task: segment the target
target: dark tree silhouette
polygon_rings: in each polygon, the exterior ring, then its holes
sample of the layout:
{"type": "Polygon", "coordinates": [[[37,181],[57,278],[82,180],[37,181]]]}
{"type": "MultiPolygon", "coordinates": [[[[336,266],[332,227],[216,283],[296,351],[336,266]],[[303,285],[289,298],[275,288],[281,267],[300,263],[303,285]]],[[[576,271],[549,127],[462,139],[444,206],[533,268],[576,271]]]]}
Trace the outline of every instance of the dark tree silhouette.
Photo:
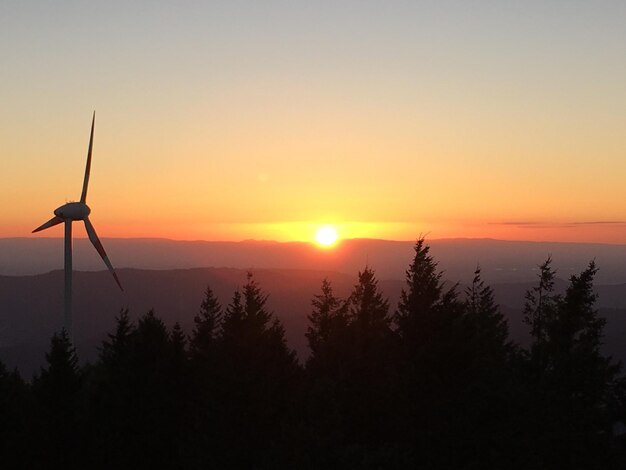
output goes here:
{"type": "Polygon", "coordinates": [[[32,404],[28,392],[27,384],[22,379],[17,370],[9,372],[4,363],[0,360],[0,456],[2,456],[2,465],[7,468],[26,468],[34,465],[29,456],[30,451],[29,447],[34,443],[30,438],[32,420],[31,411],[32,404]]]}
{"type": "Polygon", "coordinates": [[[308,315],[309,325],[307,329],[306,336],[311,352],[307,367],[315,367],[314,363],[317,361],[327,362],[322,358],[329,354],[334,355],[331,351],[339,346],[345,339],[345,335],[337,334],[346,331],[348,323],[347,310],[347,303],[334,295],[332,287],[328,279],[322,280],[321,293],[315,295],[312,304],[313,308],[312,313],[308,315]]]}
{"type": "Polygon", "coordinates": [[[294,449],[300,456],[300,461],[306,464],[306,468],[322,468],[337,465],[345,445],[344,412],[344,403],[349,399],[345,380],[348,369],[348,357],[346,352],[350,339],[349,324],[347,311],[348,305],[346,301],[335,296],[330,281],[323,279],[320,294],[315,294],[312,300],[312,312],[308,316],[309,323],[306,334],[311,353],[306,363],[306,383],[301,391],[302,413],[304,421],[300,429],[295,429],[293,434],[303,436],[302,443],[294,449]]]}
{"type": "Polygon", "coordinates": [[[349,360],[346,380],[349,397],[345,404],[345,418],[348,425],[346,432],[349,442],[361,449],[367,451],[367,458],[377,460],[396,439],[392,423],[396,411],[393,395],[396,391],[396,360],[394,334],[391,329],[392,318],[389,313],[389,304],[380,291],[373,269],[366,267],[358,276],[358,282],[354,287],[348,302],[349,313],[350,342],[346,354],[349,360]]]}
{"type": "Polygon", "coordinates": [[[208,285],[205,291],[205,296],[201,304],[199,314],[194,317],[194,327],[190,344],[190,352],[192,357],[200,358],[211,354],[211,349],[220,330],[223,315],[222,308],[218,300],[208,285]]]}
{"type": "Polygon", "coordinates": [[[546,261],[539,267],[540,271],[539,276],[539,284],[526,292],[526,301],[524,307],[524,322],[530,326],[530,332],[533,339],[531,352],[534,361],[542,361],[542,357],[545,353],[545,349],[547,338],[547,325],[552,321],[556,314],[558,304],[561,302],[561,296],[554,292],[555,272],[551,265],[552,261],[549,256],[546,261]]]}
{"type": "Polygon", "coordinates": [[[478,360],[486,362],[479,368],[484,372],[488,372],[493,367],[498,365],[502,366],[513,352],[513,346],[509,339],[509,333],[508,324],[494,299],[493,289],[484,283],[481,276],[481,270],[477,266],[472,283],[466,290],[466,297],[465,304],[467,321],[474,344],[470,347],[478,360]]]}
{"type": "Polygon", "coordinates": [[[116,319],[116,329],[114,334],[108,334],[108,340],[103,341],[100,351],[100,360],[103,365],[113,368],[119,365],[118,362],[126,359],[131,352],[132,338],[135,328],[129,318],[129,313],[127,309],[123,309],[116,319]]]}
{"type": "Polygon", "coordinates": [[[78,426],[78,402],[82,379],[75,350],[70,341],[66,331],[62,331],[52,337],[50,350],[46,355],[47,367],[41,369],[40,375],[35,378],[33,385],[35,396],[37,402],[36,415],[39,422],[38,431],[39,445],[36,449],[42,451],[41,461],[46,461],[54,468],[74,468],[80,466],[80,451],[83,437],[78,426]]]}
{"type": "Polygon", "coordinates": [[[8,468],[284,468],[561,469],[613,469],[626,468],[625,437],[613,434],[626,420],[626,387],[620,365],[602,352],[602,336],[606,322],[598,314],[593,286],[596,264],[571,277],[564,295],[555,293],[555,274],[549,259],[541,265],[538,286],[527,292],[523,320],[530,326],[531,342],[527,351],[509,341],[507,323],[477,267],[472,282],[460,296],[455,285],[447,288],[423,238],[417,243],[397,310],[393,318],[372,268],[363,269],[347,300],[336,297],[328,279],[322,282],[320,292],[313,297],[306,337],[312,350],[304,374],[285,340],[285,330],[268,308],[268,297],[249,273],[244,287],[234,292],[225,312],[208,286],[189,339],[178,323],[170,329],[151,311],[132,323],[127,310],[120,311],[114,331],[103,341],[96,364],[79,367],[76,353],[64,331],[52,338],[46,366],[30,385],[0,363],[0,464],[8,468]]]}
{"type": "Polygon", "coordinates": [[[395,335],[392,330],[388,302],[381,293],[373,270],[367,266],[360,274],[347,303],[335,297],[329,282],[323,281],[321,291],[312,301],[313,309],[307,334],[313,353],[307,363],[307,417],[309,441],[308,466],[313,469],[337,466],[353,468],[387,466],[397,466],[398,456],[394,454],[396,409],[393,397],[397,385],[395,361],[395,335]]]}
{"type": "Polygon", "coordinates": [[[406,274],[406,288],[402,293],[395,317],[402,352],[401,375],[403,382],[399,395],[405,402],[404,440],[413,453],[414,462],[430,468],[457,468],[471,462],[488,466],[507,465],[505,444],[507,417],[503,414],[510,406],[508,393],[510,385],[508,366],[513,349],[508,340],[508,327],[494,302],[491,288],[485,285],[478,269],[464,301],[458,299],[457,284],[445,289],[442,277],[423,239],[419,239],[415,246],[415,255],[406,274]]]}
{"type": "Polygon", "coordinates": [[[252,274],[248,272],[247,281],[241,292],[236,291],[224,317],[222,329],[217,341],[218,368],[215,380],[215,397],[219,404],[219,413],[216,417],[219,428],[219,436],[217,457],[218,465],[242,468],[267,467],[280,461],[282,451],[279,447],[285,424],[293,408],[300,371],[294,352],[287,347],[284,330],[281,324],[266,308],[267,297],[253,278],[252,274]]]}
{"type": "Polygon", "coordinates": [[[90,466],[100,468],[123,467],[139,467],[165,465],[170,468],[179,468],[184,461],[181,450],[186,405],[190,388],[186,365],[185,341],[179,326],[169,333],[163,322],[151,311],[139,319],[136,327],[132,327],[125,311],[120,315],[115,333],[103,344],[100,361],[94,372],[93,384],[94,404],[92,411],[93,419],[100,423],[92,443],[90,466]]]}
{"type": "Polygon", "coordinates": [[[624,402],[623,381],[619,376],[621,366],[601,352],[603,329],[607,321],[600,317],[595,306],[597,296],[593,290],[593,280],[597,270],[594,261],[579,275],[572,275],[564,296],[553,295],[554,274],[549,259],[541,266],[540,285],[528,293],[526,310],[531,329],[533,341],[529,358],[536,395],[534,410],[541,430],[537,444],[538,458],[546,467],[553,468],[564,466],[574,469],[599,468],[610,468],[616,464],[616,456],[613,449],[612,428],[617,419],[616,408],[624,402]]]}
{"type": "Polygon", "coordinates": [[[443,284],[441,280],[442,274],[437,271],[437,264],[429,254],[430,248],[421,237],[414,247],[415,255],[406,273],[406,288],[402,291],[399,305],[395,315],[395,320],[400,334],[405,341],[405,345],[412,345],[428,332],[428,322],[434,311],[442,302],[443,284]]]}
{"type": "Polygon", "coordinates": [[[192,332],[190,343],[191,401],[187,412],[188,420],[188,432],[184,439],[185,455],[191,468],[207,468],[215,464],[216,441],[219,441],[221,432],[218,423],[221,405],[217,391],[216,382],[220,368],[217,342],[220,334],[223,315],[221,306],[211,288],[207,285],[204,298],[200,306],[200,311],[194,318],[194,328],[192,332]]]}

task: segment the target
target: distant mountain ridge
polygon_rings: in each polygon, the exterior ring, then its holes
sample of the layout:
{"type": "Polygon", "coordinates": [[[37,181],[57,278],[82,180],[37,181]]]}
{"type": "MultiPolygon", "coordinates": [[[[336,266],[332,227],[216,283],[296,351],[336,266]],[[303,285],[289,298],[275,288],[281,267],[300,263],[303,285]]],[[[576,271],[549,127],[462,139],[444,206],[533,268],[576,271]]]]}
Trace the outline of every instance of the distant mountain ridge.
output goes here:
{"type": "MultiPolygon", "coordinates": [[[[74,273],[75,340],[82,360],[94,359],[99,344],[114,327],[115,317],[122,308],[128,308],[134,319],[152,309],[170,326],[178,321],[187,332],[191,331],[194,316],[198,311],[206,286],[210,285],[224,307],[228,304],[234,291],[245,283],[247,269],[225,268],[203,268],[168,270],[145,270],[124,268],[117,270],[126,290],[121,293],[106,271],[74,273]]],[[[63,271],[57,270],[44,274],[25,276],[0,276],[0,358],[11,367],[18,366],[28,377],[42,364],[51,336],[62,325],[63,271]]],[[[266,269],[256,268],[251,270],[263,290],[269,295],[268,306],[285,325],[289,346],[297,350],[302,359],[308,354],[305,336],[313,296],[319,292],[322,279],[329,278],[338,296],[348,297],[356,281],[356,271],[350,274],[327,270],[279,269],[266,269]]],[[[607,349],[618,358],[626,360],[626,345],[623,340],[626,335],[626,284],[618,285],[598,285],[596,289],[600,296],[598,303],[602,314],[608,317],[606,332],[607,349]]],[[[529,283],[494,284],[496,299],[509,321],[512,338],[523,343],[527,336],[527,327],[522,322],[522,309],[525,291],[535,284],[529,283]]],[[[405,281],[378,276],[383,293],[389,298],[392,312],[396,306],[405,281]]],[[[563,290],[567,282],[558,279],[557,288],[563,290]]]]}
{"type": "MultiPolygon", "coordinates": [[[[310,243],[298,242],[246,241],[240,242],[180,241],[164,239],[132,239],[110,238],[103,241],[115,268],[158,269],[179,269],[209,267],[298,269],[336,271],[352,275],[367,264],[375,268],[381,278],[402,279],[412,256],[413,241],[393,241],[369,239],[342,240],[334,249],[321,249],[310,243]]],[[[469,282],[476,266],[480,265],[486,280],[491,283],[526,282],[535,280],[538,265],[551,255],[559,276],[565,278],[582,270],[594,258],[600,269],[597,278],[598,283],[607,284],[626,283],[626,245],[544,242],[507,241],[487,239],[433,239],[428,241],[433,255],[450,280],[469,282]]],[[[43,273],[62,268],[63,258],[63,243],[61,238],[0,238],[0,275],[29,275],[43,273]]],[[[74,239],[74,269],[85,271],[102,270],[102,262],[85,239],[74,239]]]]}
{"type": "MultiPolygon", "coordinates": [[[[134,319],[152,308],[170,325],[177,321],[189,332],[207,284],[211,286],[225,307],[230,300],[235,288],[244,284],[246,272],[251,270],[269,296],[268,304],[285,326],[289,343],[304,358],[307,353],[305,334],[312,296],[318,292],[322,278],[330,278],[339,296],[347,297],[356,281],[356,275],[366,264],[375,269],[382,289],[394,310],[404,283],[405,271],[412,259],[414,242],[360,239],[344,240],[334,249],[322,249],[312,244],[299,242],[283,243],[266,241],[222,242],[111,238],[103,242],[125,288],[125,292],[120,292],[87,239],[75,239],[74,244],[74,292],[76,340],[82,359],[93,358],[98,344],[113,327],[115,315],[123,308],[129,308],[134,319]]],[[[500,241],[488,239],[441,239],[428,241],[433,255],[448,282],[468,284],[477,265],[481,267],[484,279],[494,287],[497,301],[509,319],[512,337],[523,342],[528,333],[521,314],[525,290],[535,285],[538,265],[551,255],[559,280],[556,287],[564,289],[568,277],[583,270],[593,258],[600,269],[596,280],[596,290],[599,294],[598,305],[609,319],[606,331],[607,349],[620,358],[626,358],[626,245],[500,241]]],[[[0,238],[0,359],[31,373],[41,364],[51,335],[61,325],[63,281],[63,240],[59,238],[0,238]]]]}

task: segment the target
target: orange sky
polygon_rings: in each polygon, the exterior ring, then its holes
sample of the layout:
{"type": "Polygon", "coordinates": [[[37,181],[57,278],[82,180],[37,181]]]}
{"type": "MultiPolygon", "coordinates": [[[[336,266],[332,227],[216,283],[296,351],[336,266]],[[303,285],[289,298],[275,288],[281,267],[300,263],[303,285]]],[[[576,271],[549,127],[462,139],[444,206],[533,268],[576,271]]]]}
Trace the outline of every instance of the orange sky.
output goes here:
{"type": "MultiPolygon", "coordinates": [[[[0,237],[23,236],[52,216],[53,208],[79,198],[92,109],[98,110],[89,200],[94,224],[101,236],[225,240],[257,239],[312,240],[319,224],[336,224],[341,237],[412,239],[424,232],[431,237],[472,237],[626,243],[626,120],[626,8],[623,3],[529,2],[478,2],[469,9],[464,2],[425,3],[346,1],[340,5],[269,2],[262,7],[250,2],[178,6],[157,2],[51,6],[21,2],[1,7],[0,48],[4,68],[0,115],[1,207],[0,237]]],[[[46,236],[62,236],[62,228],[55,227],[46,236]]]]}

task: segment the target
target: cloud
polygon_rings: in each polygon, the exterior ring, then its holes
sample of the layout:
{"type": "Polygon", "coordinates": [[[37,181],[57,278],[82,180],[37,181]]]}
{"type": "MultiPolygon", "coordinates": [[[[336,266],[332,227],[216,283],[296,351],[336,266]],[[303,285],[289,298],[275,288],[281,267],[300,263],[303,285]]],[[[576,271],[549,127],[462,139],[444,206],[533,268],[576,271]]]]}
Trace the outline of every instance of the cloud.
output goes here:
{"type": "Polygon", "coordinates": [[[561,222],[546,222],[524,221],[513,221],[489,222],[489,225],[494,225],[515,226],[521,228],[537,229],[550,228],[572,228],[578,226],[591,226],[600,225],[605,226],[609,225],[619,226],[626,225],[626,221],[616,220],[601,220],[599,221],[583,221],[561,222]]]}

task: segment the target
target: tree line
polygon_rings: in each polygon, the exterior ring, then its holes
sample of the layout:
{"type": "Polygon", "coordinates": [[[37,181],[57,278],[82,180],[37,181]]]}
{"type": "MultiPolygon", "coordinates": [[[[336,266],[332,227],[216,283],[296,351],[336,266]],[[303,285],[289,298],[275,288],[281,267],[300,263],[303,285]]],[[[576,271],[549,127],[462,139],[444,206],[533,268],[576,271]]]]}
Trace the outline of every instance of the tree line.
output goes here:
{"type": "Polygon", "coordinates": [[[393,311],[380,290],[373,268],[365,267],[348,298],[337,297],[329,280],[322,280],[320,291],[313,297],[306,337],[312,353],[303,365],[286,343],[284,327],[265,306],[268,298],[250,273],[243,288],[236,290],[225,309],[208,286],[189,336],[177,324],[168,329],[152,310],[133,323],[125,309],[118,315],[116,327],[101,344],[96,362],[81,366],[65,331],[53,336],[44,368],[29,383],[0,363],[0,460],[5,468],[325,469],[329,468],[380,469],[598,469],[625,468],[626,383],[619,364],[601,351],[604,322],[595,308],[593,281],[597,269],[593,261],[580,274],[571,276],[565,293],[554,292],[555,273],[549,259],[540,266],[538,284],[527,292],[524,314],[533,341],[525,349],[510,340],[507,323],[477,267],[472,284],[462,292],[458,285],[447,285],[423,238],[416,242],[398,307],[393,311]]]}

